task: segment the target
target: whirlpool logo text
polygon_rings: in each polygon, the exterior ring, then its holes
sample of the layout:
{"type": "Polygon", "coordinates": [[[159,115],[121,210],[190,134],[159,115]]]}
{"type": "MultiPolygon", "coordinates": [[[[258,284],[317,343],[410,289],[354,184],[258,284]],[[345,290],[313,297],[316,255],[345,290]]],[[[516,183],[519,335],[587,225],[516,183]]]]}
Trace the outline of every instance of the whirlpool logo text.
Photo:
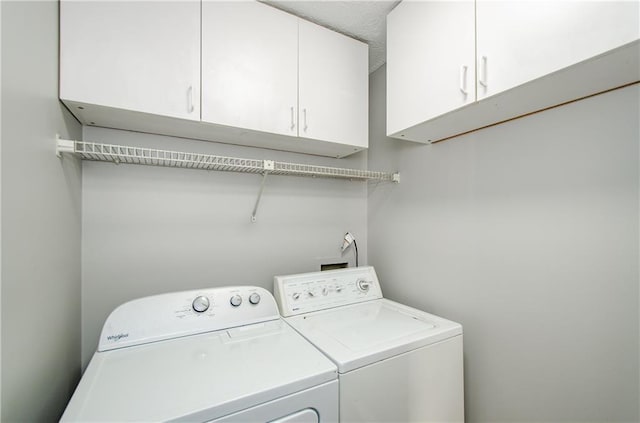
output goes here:
{"type": "Polygon", "coordinates": [[[116,342],[124,338],[126,338],[130,335],[127,333],[122,333],[115,335],[111,335],[107,336],[107,340],[109,341],[116,342]]]}

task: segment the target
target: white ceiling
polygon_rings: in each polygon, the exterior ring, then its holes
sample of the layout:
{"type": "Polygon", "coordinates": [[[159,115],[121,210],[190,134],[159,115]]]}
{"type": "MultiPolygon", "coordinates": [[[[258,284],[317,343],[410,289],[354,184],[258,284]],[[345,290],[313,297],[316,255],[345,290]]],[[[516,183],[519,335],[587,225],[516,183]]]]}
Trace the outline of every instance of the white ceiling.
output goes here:
{"type": "Polygon", "coordinates": [[[386,62],[386,16],[401,0],[390,1],[386,0],[375,1],[369,0],[336,1],[332,0],[262,0],[263,2],[303,18],[362,41],[369,45],[369,71],[372,72],[386,62]]]}

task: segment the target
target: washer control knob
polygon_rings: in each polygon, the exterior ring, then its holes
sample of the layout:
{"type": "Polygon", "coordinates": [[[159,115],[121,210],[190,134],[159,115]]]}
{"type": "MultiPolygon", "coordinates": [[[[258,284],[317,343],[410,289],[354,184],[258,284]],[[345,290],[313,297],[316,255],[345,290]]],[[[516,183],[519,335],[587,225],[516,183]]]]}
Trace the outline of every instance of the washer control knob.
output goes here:
{"type": "Polygon", "coordinates": [[[335,291],[338,293],[340,293],[342,291],[342,287],[338,285],[338,286],[335,287],[335,291]]]}
{"type": "Polygon", "coordinates": [[[322,293],[325,297],[328,293],[328,288],[324,287],[322,290],[322,293]]]}
{"type": "Polygon", "coordinates": [[[315,295],[314,291],[310,290],[307,293],[309,297],[314,297],[315,295]]]}
{"type": "Polygon", "coordinates": [[[295,300],[298,300],[300,297],[300,293],[296,293],[298,292],[292,294],[292,298],[295,300]]]}
{"type": "Polygon", "coordinates": [[[363,292],[367,292],[369,290],[371,283],[370,281],[362,280],[358,280],[357,283],[358,289],[363,292]]]}
{"type": "Polygon", "coordinates": [[[232,306],[237,307],[241,305],[242,301],[242,297],[239,295],[235,295],[231,297],[230,302],[232,306]]]}
{"type": "Polygon", "coordinates": [[[209,299],[205,296],[199,296],[194,299],[192,303],[192,307],[194,311],[200,313],[204,312],[209,309],[210,304],[209,299]]]}
{"type": "Polygon", "coordinates": [[[257,293],[252,293],[249,298],[249,302],[254,305],[256,305],[260,302],[261,298],[259,294],[257,293]]]}

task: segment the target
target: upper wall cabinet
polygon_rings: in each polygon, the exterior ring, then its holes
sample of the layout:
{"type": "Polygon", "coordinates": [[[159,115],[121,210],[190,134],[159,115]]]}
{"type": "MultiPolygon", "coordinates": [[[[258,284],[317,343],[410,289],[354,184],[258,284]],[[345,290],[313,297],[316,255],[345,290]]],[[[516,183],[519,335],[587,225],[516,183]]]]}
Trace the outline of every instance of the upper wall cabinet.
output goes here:
{"type": "Polygon", "coordinates": [[[203,64],[202,83],[203,87],[202,120],[210,123],[302,138],[296,142],[303,146],[311,140],[336,143],[352,149],[344,154],[366,149],[368,142],[368,49],[365,44],[257,2],[234,2],[204,1],[203,8],[202,60],[203,64]]]}
{"type": "Polygon", "coordinates": [[[312,139],[325,139],[353,145],[356,151],[368,147],[368,49],[365,44],[304,20],[299,20],[299,103],[300,123],[298,131],[299,136],[312,139]]]}
{"type": "Polygon", "coordinates": [[[108,127],[336,157],[343,157],[366,148],[368,144],[368,49],[365,44],[308,22],[264,4],[251,1],[195,1],[191,0],[146,2],[75,0],[61,0],[61,75],[60,98],[83,124],[108,127]]]}
{"type": "Polygon", "coordinates": [[[298,19],[294,16],[257,2],[239,2],[205,1],[202,5],[203,30],[202,35],[202,120],[206,122],[284,135],[297,136],[298,68],[298,19]]]}
{"type": "Polygon", "coordinates": [[[473,1],[457,1],[453,2],[437,1],[406,1],[401,4],[388,16],[387,49],[387,132],[392,134],[475,101],[475,6],[473,1]]]}
{"type": "Polygon", "coordinates": [[[638,39],[640,31],[640,13],[638,1],[530,1],[512,0],[508,1],[476,0],[477,18],[477,44],[479,79],[478,98],[482,99],[568,67],[638,39]]]}
{"type": "Polygon", "coordinates": [[[405,0],[388,15],[387,116],[387,132],[389,136],[421,142],[433,142],[624,85],[640,80],[639,62],[640,42],[640,3],[633,1],[553,1],[483,0],[455,2],[423,1],[417,2],[405,0]]]}
{"type": "MultiPolygon", "coordinates": [[[[200,121],[200,3],[193,1],[162,1],[152,2],[98,1],[85,0],[81,1],[61,1],[60,10],[60,99],[69,101],[190,120],[200,121]]],[[[81,104],[69,104],[71,111],[77,113],[85,107],[81,104]]]]}

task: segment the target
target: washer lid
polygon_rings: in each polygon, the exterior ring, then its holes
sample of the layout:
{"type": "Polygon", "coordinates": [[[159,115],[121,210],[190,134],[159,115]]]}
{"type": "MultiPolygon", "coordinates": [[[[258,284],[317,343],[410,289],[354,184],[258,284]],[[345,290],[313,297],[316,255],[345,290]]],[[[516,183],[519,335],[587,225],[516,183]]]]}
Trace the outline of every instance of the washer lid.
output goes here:
{"type": "Polygon", "coordinates": [[[291,317],[286,319],[291,325],[335,362],[341,374],[381,360],[458,335],[462,334],[462,328],[460,324],[446,320],[434,315],[402,305],[386,299],[372,301],[291,317]]]}
{"type": "Polygon", "coordinates": [[[336,379],[337,375],[336,366],[279,318],[271,321],[225,330],[101,352],[95,354],[62,418],[64,421],[207,421],[336,379]]]}

